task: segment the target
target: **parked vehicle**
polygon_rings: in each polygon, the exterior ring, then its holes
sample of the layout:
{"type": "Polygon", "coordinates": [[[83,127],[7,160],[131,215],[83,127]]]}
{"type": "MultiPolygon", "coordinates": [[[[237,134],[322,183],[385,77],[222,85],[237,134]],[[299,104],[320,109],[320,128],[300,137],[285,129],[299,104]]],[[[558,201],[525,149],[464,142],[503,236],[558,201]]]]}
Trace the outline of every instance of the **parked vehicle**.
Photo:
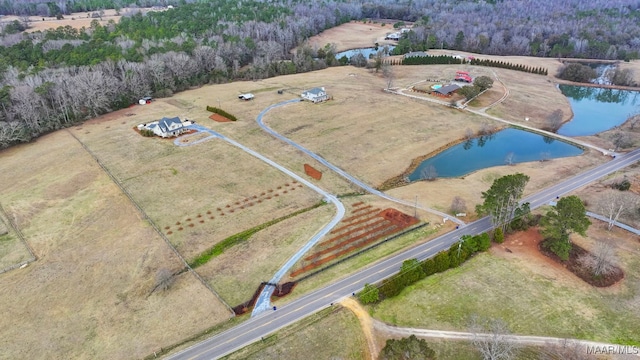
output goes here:
{"type": "Polygon", "coordinates": [[[247,93],[243,94],[238,95],[239,99],[247,101],[252,100],[254,97],[254,95],[250,93],[247,93]]]}

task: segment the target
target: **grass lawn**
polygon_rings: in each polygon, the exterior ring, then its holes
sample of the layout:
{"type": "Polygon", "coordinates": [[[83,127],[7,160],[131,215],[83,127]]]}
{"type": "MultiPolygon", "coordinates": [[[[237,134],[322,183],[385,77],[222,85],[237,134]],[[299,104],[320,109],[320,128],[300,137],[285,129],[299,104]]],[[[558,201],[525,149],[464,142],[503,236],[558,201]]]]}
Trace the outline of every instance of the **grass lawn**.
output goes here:
{"type": "Polygon", "coordinates": [[[294,324],[282,329],[260,341],[250,345],[224,358],[225,360],[242,359],[299,359],[303,360],[312,359],[366,359],[366,342],[356,316],[348,310],[339,306],[335,306],[321,311],[294,324]]]}
{"type": "Polygon", "coordinates": [[[234,306],[249,300],[262,281],[269,281],[281,266],[320,229],[331,220],[335,213],[335,207],[330,204],[320,207],[262,230],[255,234],[248,240],[229,249],[219,256],[197,269],[198,273],[220,294],[227,303],[234,306]]]}
{"type": "Polygon", "coordinates": [[[638,270],[640,259],[636,256],[623,256],[623,261],[626,277],[622,284],[617,284],[611,289],[597,289],[585,286],[576,278],[572,282],[561,281],[533,272],[520,264],[488,253],[482,253],[458,268],[431,276],[407,288],[397,297],[385,300],[379,304],[369,307],[371,315],[388,323],[403,326],[450,330],[466,330],[469,316],[474,313],[487,318],[499,318],[506,322],[514,334],[578,338],[606,342],[639,344],[637,336],[640,331],[640,282],[638,270]]]}

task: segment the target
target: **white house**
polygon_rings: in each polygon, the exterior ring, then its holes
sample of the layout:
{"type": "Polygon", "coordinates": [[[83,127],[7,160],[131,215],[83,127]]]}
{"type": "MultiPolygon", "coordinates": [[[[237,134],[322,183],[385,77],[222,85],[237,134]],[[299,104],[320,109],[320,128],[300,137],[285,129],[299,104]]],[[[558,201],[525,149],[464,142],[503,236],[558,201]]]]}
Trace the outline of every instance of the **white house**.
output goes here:
{"type": "Polygon", "coordinates": [[[150,123],[142,124],[138,125],[139,130],[145,129],[153,131],[154,134],[164,138],[178,136],[188,130],[184,126],[192,124],[188,120],[183,123],[179,117],[169,118],[163,117],[161,120],[150,123]]]}
{"type": "Polygon", "coordinates": [[[328,94],[326,92],[324,87],[318,87],[303,92],[301,95],[302,98],[310,101],[314,103],[316,103],[328,100],[329,98],[328,94]]]}

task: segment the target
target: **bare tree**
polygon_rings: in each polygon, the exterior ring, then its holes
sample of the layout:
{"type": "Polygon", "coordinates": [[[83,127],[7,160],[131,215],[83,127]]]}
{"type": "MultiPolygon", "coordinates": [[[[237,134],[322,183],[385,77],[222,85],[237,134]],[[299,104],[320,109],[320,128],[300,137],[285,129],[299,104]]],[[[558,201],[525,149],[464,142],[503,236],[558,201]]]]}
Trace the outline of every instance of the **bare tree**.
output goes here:
{"type": "Polygon", "coordinates": [[[562,126],[563,120],[563,112],[561,109],[557,109],[552,112],[547,118],[547,125],[549,129],[549,131],[553,132],[557,132],[560,127],[562,126]]]}
{"type": "Polygon", "coordinates": [[[465,135],[464,136],[466,140],[468,140],[472,138],[475,135],[473,131],[469,128],[468,127],[465,131],[465,135]]]}
{"type": "Polygon", "coordinates": [[[592,355],[587,354],[584,346],[575,341],[564,339],[561,343],[553,342],[547,343],[541,350],[539,357],[540,360],[591,360],[596,358],[592,355]]]}
{"type": "Polygon", "coordinates": [[[393,69],[391,65],[385,63],[382,67],[383,75],[386,81],[386,89],[390,89],[393,85],[394,80],[395,78],[393,69]]]}
{"type": "Polygon", "coordinates": [[[620,216],[627,214],[634,209],[637,202],[635,198],[623,192],[616,190],[608,190],[599,197],[597,205],[598,210],[603,216],[607,217],[607,229],[610,231],[620,216]]]}
{"type": "Polygon", "coordinates": [[[473,334],[473,338],[472,343],[481,354],[484,360],[488,360],[511,359],[515,358],[517,347],[516,343],[509,338],[509,331],[505,323],[498,319],[489,319],[491,320],[482,319],[476,315],[472,315],[469,326],[470,330],[473,334]]]}
{"type": "Polygon", "coordinates": [[[578,260],[579,264],[594,276],[605,276],[614,273],[617,267],[617,258],[613,242],[600,240],[596,242],[593,252],[582,255],[578,260]]]}
{"type": "Polygon", "coordinates": [[[173,283],[174,283],[175,279],[172,273],[169,269],[165,268],[160,268],[156,273],[155,289],[157,289],[161,291],[165,291],[169,289],[173,283]]]}
{"type": "Polygon", "coordinates": [[[630,130],[633,130],[640,120],[640,114],[632,114],[627,120],[630,130]]]}
{"type": "Polygon", "coordinates": [[[463,213],[467,211],[467,208],[465,200],[458,196],[455,196],[452,201],[451,206],[450,208],[452,213],[456,214],[459,213],[463,213]]]}
{"type": "Polygon", "coordinates": [[[495,124],[485,123],[483,123],[480,128],[479,133],[481,135],[488,135],[492,134],[496,132],[498,128],[497,127],[495,124]]]}
{"type": "Polygon", "coordinates": [[[621,148],[625,148],[629,147],[633,145],[633,141],[629,133],[618,130],[613,133],[611,140],[615,147],[615,151],[616,151],[621,148]]]}
{"type": "Polygon", "coordinates": [[[431,165],[429,165],[421,171],[420,176],[421,174],[421,179],[425,180],[432,181],[436,180],[438,176],[435,166],[431,165]]]}

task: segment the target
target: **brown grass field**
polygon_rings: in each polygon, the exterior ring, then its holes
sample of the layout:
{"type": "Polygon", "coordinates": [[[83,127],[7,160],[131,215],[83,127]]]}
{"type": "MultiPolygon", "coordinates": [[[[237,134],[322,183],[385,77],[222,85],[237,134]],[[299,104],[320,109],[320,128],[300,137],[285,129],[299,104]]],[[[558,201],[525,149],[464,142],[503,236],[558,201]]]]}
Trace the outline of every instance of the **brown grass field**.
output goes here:
{"type": "MultiPolygon", "coordinates": [[[[121,16],[116,14],[116,11],[112,9],[106,9],[102,18],[95,19],[90,17],[91,12],[72,13],[71,15],[65,15],[64,19],[58,20],[54,17],[29,16],[28,19],[29,27],[25,32],[30,32],[43,31],[60,27],[70,26],[73,28],[79,29],[83,27],[88,28],[90,27],[92,21],[95,20],[103,26],[107,25],[110,20],[118,22],[121,16]]],[[[2,22],[10,22],[15,20],[22,21],[22,17],[10,15],[12,16],[5,16],[2,18],[2,22]]],[[[120,12],[126,12],[125,8],[120,12]]]]}
{"type": "Polygon", "coordinates": [[[152,292],[157,270],[161,268],[177,271],[183,267],[166,244],[145,222],[137,211],[95,162],[65,130],[39,138],[35,143],[14,147],[0,153],[0,177],[5,185],[0,193],[5,210],[14,217],[39,259],[24,269],[13,270],[0,276],[0,285],[3,289],[0,302],[5,314],[0,320],[3,335],[0,344],[6,358],[84,358],[88,359],[144,357],[168,343],[173,343],[227,319],[230,315],[227,309],[200,283],[190,274],[185,273],[177,277],[174,285],[166,292],[152,292]],[[55,154],[61,161],[51,161],[50,154],[55,154]]]}
{"type": "Polygon", "coordinates": [[[394,20],[384,20],[374,23],[365,23],[362,21],[354,21],[326,30],[319,34],[310,38],[307,43],[313,48],[321,48],[328,44],[334,44],[337,52],[359,48],[372,47],[377,41],[380,45],[389,44],[395,44],[395,42],[384,39],[387,34],[395,32],[400,30],[393,28],[394,20]]]}
{"type": "MultiPolygon", "coordinates": [[[[317,185],[335,194],[349,194],[359,190],[296,149],[265,134],[254,121],[259,112],[271,104],[298,97],[302,90],[324,85],[334,100],[322,104],[296,103],[272,110],[264,118],[268,125],[374,187],[406,170],[413,158],[433,153],[462,138],[467,128],[477,131],[488,119],[449,108],[382,92],[386,79],[372,71],[350,67],[339,67],[297,75],[200,87],[143,105],[117,111],[69,129],[44,136],[33,142],[0,152],[1,203],[40,258],[29,266],[0,275],[0,303],[7,311],[0,324],[4,331],[0,345],[8,358],[37,358],[43,355],[61,358],[106,358],[143,357],[164,346],[176,343],[226,320],[230,315],[222,303],[189,273],[178,275],[175,284],[166,292],[152,292],[158,269],[180,270],[183,264],[103,170],[70,134],[75,135],[119,182],[188,261],[229,236],[317,203],[322,198],[307,187],[283,193],[291,178],[218,138],[191,147],[178,147],[170,140],[142,137],[131,128],[169,115],[192,119],[255,150],[304,177],[303,164],[308,163],[324,173],[317,185]],[[221,123],[208,119],[207,105],[219,107],[238,117],[238,122],[221,123]],[[238,93],[254,92],[255,101],[238,101],[238,93]],[[279,194],[266,200],[270,190],[279,194]]],[[[232,305],[247,300],[260,281],[267,280],[297,248],[333,216],[333,207],[324,206],[256,233],[250,240],[232,248],[196,270],[232,305]]],[[[520,171],[531,176],[527,194],[605,161],[601,155],[589,151],[578,157],[489,168],[461,178],[420,182],[390,190],[391,195],[448,212],[453,196],[462,196],[471,211],[496,177],[520,171]]],[[[556,90],[551,77],[494,69],[510,91],[509,99],[488,112],[519,122],[529,115],[529,125],[538,125],[557,107],[570,114],[568,101],[556,90]]],[[[291,299],[404,247],[425,241],[454,226],[420,210],[417,216],[431,226],[385,245],[299,285],[291,299]]],[[[428,78],[451,76],[460,67],[443,65],[394,67],[396,86],[405,87],[428,78]]],[[[372,45],[366,34],[379,37],[392,30],[391,25],[351,23],[337,29],[339,37],[358,27],[359,31],[342,39],[339,49],[372,45]]],[[[0,238],[0,265],[18,262],[25,250],[11,232],[0,238]]],[[[369,196],[344,197],[346,203],[361,201],[380,208],[392,207],[411,215],[415,210],[369,196]]],[[[498,85],[472,106],[485,107],[502,96],[504,90],[498,85]]],[[[464,67],[476,75],[496,76],[490,68],[464,67]]],[[[523,59],[546,67],[553,59],[523,59]]],[[[605,136],[592,139],[605,147],[609,142],[605,136]]]]}

